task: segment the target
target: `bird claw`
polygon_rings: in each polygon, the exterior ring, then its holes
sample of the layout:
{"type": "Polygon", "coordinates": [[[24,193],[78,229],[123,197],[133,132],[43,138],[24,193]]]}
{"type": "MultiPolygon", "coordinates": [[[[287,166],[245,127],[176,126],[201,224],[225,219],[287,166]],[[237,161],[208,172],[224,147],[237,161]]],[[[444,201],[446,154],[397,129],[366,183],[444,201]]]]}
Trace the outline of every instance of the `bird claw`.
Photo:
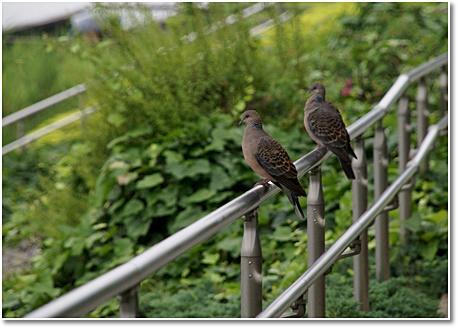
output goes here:
{"type": "Polygon", "coordinates": [[[259,185],[262,185],[266,191],[269,187],[269,184],[270,180],[268,179],[264,179],[260,181],[258,181],[255,185],[255,187],[259,185]]]}

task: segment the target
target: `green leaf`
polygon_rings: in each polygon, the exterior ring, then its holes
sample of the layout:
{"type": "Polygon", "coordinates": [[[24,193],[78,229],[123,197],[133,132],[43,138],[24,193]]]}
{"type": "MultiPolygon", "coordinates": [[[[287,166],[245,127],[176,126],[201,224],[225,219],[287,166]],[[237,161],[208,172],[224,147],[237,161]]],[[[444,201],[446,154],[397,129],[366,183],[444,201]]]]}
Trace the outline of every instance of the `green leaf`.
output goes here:
{"type": "Polygon", "coordinates": [[[238,237],[226,237],[226,238],[219,242],[218,244],[218,248],[225,251],[229,252],[232,256],[236,257],[239,255],[240,251],[241,243],[241,239],[238,237]]]}
{"type": "Polygon", "coordinates": [[[441,226],[447,226],[448,222],[447,223],[448,216],[448,212],[445,210],[441,210],[437,212],[430,215],[429,218],[432,221],[437,224],[441,226]]]}
{"type": "Polygon", "coordinates": [[[124,207],[121,213],[122,218],[123,217],[130,216],[137,214],[143,210],[144,206],[142,202],[137,199],[131,199],[124,207]]]}
{"type": "Polygon", "coordinates": [[[128,173],[120,175],[116,177],[117,183],[120,185],[127,185],[138,177],[138,173],[136,172],[130,172],[132,173],[128,173]]]}
{"type": "Polygon", "coordinates": [[[272,238],[279,241],[287,241],[291,239],[292,233],[291,228],[287,226],[278,226],[272,235],[272,238]]]}
{"type": "Polygon", "coordinates": [[[152,188],[160,184],[164,181],[163,177],[158,173],[157,173],[150,175],[146,176],[141,180],[137,182],[136,187],[138,189],[152,188]]]}
{"type": "Polygon", "coordinates": [[[162,150],[162,148],[160,145],[153,143],[148,147],[146,152],[147,154],[150,159],[149,165],[150,167],[154,167],[157,161],[157,159],[159,155],[162,150]]]}
{"type": "Polygon", "coordinates": [[[405,224],[407,229],[413,232],[416,232],[420,231],[421,227],[421,217],[417,214],[415,215],[414,213],[413,217],[408,220],[406,220],[405,224]]]}
{"type": "Polygon", "coordinates": [[[439,244],[439,239],[435,239],[425,244],[421,244],[420,247],[420,253],[423,258],[429,261],[433,259],[435,256],[437,252],[439,244]]]}
{"type": "Polygon", "coordinates": [[[153,218],[158,217],[162,217],[170,215],[174,213],[175,213],[176,209],[175,207],[171,207],[166,205],[162,203],[160,203],[151,208],[148,208],[147,212],[147,216],[153,218]]]}
{"type": "Polygon", "coordinates": [[[110,141],[107,146],[110,149],[114,147],[116,145],[132,139],[140,137],[140,136],[148,134],[152,132],[152,129],[149,127],[140,127],[136,129],[131,131],[130,131],[125,134],[110,141]]]}
{"type": "Polygon", "coordinates": [[[210,164],[208,160],[202,159],[197,159],[199,160],[192,161],[188,161],[187,163],[186,176],[194,176],[198,174],[206,174],[210,173],[210,164]]]}
{"type": "Polygon", "coordinates": [[[207,200],[216,194],[217,193],[213,190],[205,189],[201,189],[189,197],[185,199],[185,203],[198,203],[207,200]]]}
{"type": "Polygon", "coordinates": [[[210,189],[217,191],[220,190],[230,187],[234,184],[235,181],[233,181],[223,168],[219,166],[214,166],[212,169],[211,176],[210,189]]]}
{"type": "Polygon", "coordinates": [[[152,219],[148,217],[139,217],[141,216],[134,217],[132,216],[127,219],[125,223],[126,223],[126,227],[127,233],[128,236],[135,240],[137,239],[141,236],[145,235],[148,231],[152,221],[152,219]]]}
{"type": "Polygon", "coordinates": [[[203,263],[211,265],[215,265],[218,261],[220,257],[219,253],[215,253],[213,254],[205,252],[204,254],[204,258],[202,260],[203,263]]]}
{"type": "Polygon", "coordinates": [[[114,245],[113,249],[116,260],[116,262],[120,263],[124,262],[130,258],[133,253],[133,245],[132,241],[128,238],[122,238],[118,239],[114,239],[114,245]]]}
{"type": "Polygon", "coordinates": [[[173,233],[190,224],[203,215],[203,213],[199,208],[189,206],[185,210],[178,214],[174,221],[172,221],[168,224],[169,232],[173,233]]]}
{"type": "Polygon", "coordinates": [[[179,153],[172,151],[168,150],[164,152],[164,156],[166,157],[166,164],[168,165],[176,163],[179,163],[183,161],[183,156],[179,153]]]}
{"type": "Polygon", "coordinates": [[[108,115],[107,120],[108,122],[117,127],[120,127],[126,120],[126,118],[122,115],[118,113],[112,113],[108,115]]]}

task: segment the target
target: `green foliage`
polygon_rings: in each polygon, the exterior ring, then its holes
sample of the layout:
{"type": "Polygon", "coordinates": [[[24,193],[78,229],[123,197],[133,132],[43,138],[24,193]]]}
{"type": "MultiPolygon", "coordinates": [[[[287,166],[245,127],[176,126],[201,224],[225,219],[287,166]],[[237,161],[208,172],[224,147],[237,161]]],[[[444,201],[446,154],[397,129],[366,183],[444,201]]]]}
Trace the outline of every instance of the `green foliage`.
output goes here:
{"type": "Polygon", "coordinates": [[[438,310],[438,303],[437,299],[433,299],[429,296],[424,294],[416,289],[406,287],[409,281],[405,278],[393,278],[385,282],[372,286],[369,293],[374,300],[371,304],[371,313],[368,314],[374,317],[408,318],[422,318],[431,317],[435,318],[439,317],[438,310]]]}
{"type": "MultiPolygon", "coordinates": [[[[369,286],[369,299],[370,311],[366,312],[360,311],[356,302],[353,297],[352,282],[352,278],[349,274],[333,273],[327,277],[326,304],[326,316],[333,318],[416,318],[439,317],[438,310],[438,299],[434,293],[424,288],[428,284],[433,283],[432,279],[424,282],[413,282],[405,277],[395,277],[381,283],[371,279],[369,286]]],[[[423,270],[422,275],[426,276],[427,272],[423,270]]]]}
{"type": "Polygon", "coordinates": [[[399,3],[384,4],[380,3],[367,3],[359,6],[357,15],[344,17],[340,20],[343,25],[342,34],[330,40],[329,53],[333,56],[331,72],[352,79],[356,96],[370,103],[378,100],[396,77],[403,71],[420,64],[427,58],[447,51],[447,42],[443,42],[447,34],[447,15],[432,15],[432,13],[439,11],[440,7],[416,6],[409,6],[399,3]],[[378,79],[373,76],[379,76],[384,78],[378,79]]]}
{"type": "MultiPolygon", "coordinates": [[[[2,92],[3,96],[2,100],[3,114],[5,116],[71,87],[85,81],[92,67],[86,62],[82,61],[72,53],[59,46],[58,38],[45,36],[40,37],[20,38],[10,42],[4,41],[2,45],[3,52],[2,63],[2,92]]],[[[67,112],[78,106],[78,99],[68,99],[64,103],[56,105],[25,120],[24,127],[26,132],[35,129],[41,122],[59,113],[67,112]]],[[[4,128],[2,133],[4,145],[16,139],[16,124],[4,128]]]]}
{"type": "MultiPolygon", "coordinates": [[[[354,12],[344,11],[346,4],[313,5],[310,10],[316,15],[323,7],[334,19],[325,16],[327,24],[319,20],[304,32],[301,11],[295,11],[291,21],[272,30],[269,38],[259,39],[248,37],[252,19],[224,27],[211,34],[205,34],[207,28],[234,11],[234,7],[211,5],[208,12],[187,4],[165,29],[153,22],[124,32],[111,21],[105,28],[111,32],[103,41],[91,47],[84,47],[80,40],[59,40],[82,59],[94,65],[96,73],[89,82],[91,101],[101,109],[91,117],[81,142],[72,145],[67,154],[45,172],[54,178],[43,182],[35,181],[32,190],[42,188],[47,192],[34,213],[44,222],[44,215],[53,223],[61,216],[65,222],[53,226],[52,232],[43,233],[43,253],[35,259],[32,271],[4,280],[4,317],[19,316],[126,261],[220,206],[251,187],[257,179],[243,161],[240,147],[241,129],[234,125],[244,109],[256,109],[263,115],[266,130],[285,146],[293,159],[313,149],[314,145],[304,134],[301,122],[305,87],[320,79],[328,88],[329,97],[340,108],[345,119],[350,122],[369,110],[393,82],[393,78],[402,70],[446,50],[447,17],[439,12],[445,5],[357,4],[354,12]],[[353,90],[344,97],[340,92],[347,78],[353,79],[353,90]],[[191,44],[180,37],[194,30],[198,36],[191,44]],[[406,24],[418,26],[404,32],[406,24]],[[429,47],[432,35],[439,35],[429,47]]],[[[402,248],[394,232],[399,223],[396,211],[392,223],[392,274],[412,277],[417,287],[396,278],[384,284],[371,283],[373,310],[367,317],[433,317],[439,293],[446,291],[447,246],[446,173],[447,143],[442,141],[437,147],[428,176],[415,189],[414,198],[418,203],[408,227],[412,237],[411,247],[402,248]],[[431,289],[430,276],[438,281],[431,289]],[[389,308],[387,301],[396,304],[396,309],[389,308]]],[[[242,222],[235,222],[211,239],[191,249],[141,283],[140,300],[143,315],[150,317],[238,317],[239,301],[239,264],[242,222]]],[[[307,260],[305,222],[298,222],[286,196],[278,195],[259,208],[259,224],[264,261],[263,271],[264,305],[274,299],[306,269],[307,260]]],[[[332,244],[351,223],[351,205],[350,182],[343,178],[337,160],[332,157],[322,165],[326,212],[326,244],[332,244]]],[[[329,278],[328,315],[332,317],[356,317],[366,315],[357,311],[352,296],[348,261],[337,265],[329,278]]],[[[20,217],[7,226],[6,235],[12,240],[24,237],[19,231],[30,229],[29,217],[17,213],[28,211],[29,205],[12,205],[16,202],[11,196],[7,201],[9,214],[20,217]]],[[[114,300],[95,309],[89,316],[117,316],[118,306],[114,300]]],[[[34,181],[34,175],[27,171],[28,165],[12,164],[23,176],[24,181],[34,181]]],[[[386,123],[392,136],[396,121],[387,116],[386,123]]],[[[369,138],[366,151],[369,163],[372,159],[372,145],[369,138]]],[[[278,12],[269,9],[267,16],[278,21],[278,12]]],[[[390,150],[396,140],[390,140],[390,150]]]]}

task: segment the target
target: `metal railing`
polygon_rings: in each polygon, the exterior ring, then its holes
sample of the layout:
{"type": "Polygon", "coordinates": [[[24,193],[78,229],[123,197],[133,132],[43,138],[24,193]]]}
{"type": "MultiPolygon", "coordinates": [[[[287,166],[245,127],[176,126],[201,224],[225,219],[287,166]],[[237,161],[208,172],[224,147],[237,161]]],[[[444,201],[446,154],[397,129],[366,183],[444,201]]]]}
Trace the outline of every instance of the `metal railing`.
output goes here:
{"type": "MultiPolygon", "coordinates": [[[[307,310],[309,317],[321,317],[325,315],[324,274],[339,258],[354,256],[354,282],[355,298],[359,302],[361,310],[369,310],[368,283],[367,228],[375,219],[377,247],[376,264],[377,280],[388,279],[388,221],[383,214],[396,207],[395,196],[399,198],[401,225],[401,235],[405,233],[404,222],[409,217],[414,174],[419,170],[438,135],[448,125],[447,116],[429,128],[429,132],[420,138],[414,157],[410,160],[410,125],[406,99],[404,92],[408,86],[436,69],[447,67],[448,55],[444,54],[399,77],[382,99],[373,109],[347,128],[351,138],[355,141],[355,151],[359,158],[352,163],[357,178],[352,182],[353,200],[353,225],[325,252],[324,247],[324,204],[322,192],[320,165],[330,154],[323,148],[317,148],[294,162],[300,177],[310,172],[310,180],[307,203],[307,222],[309,269],[262,312],[262,254],[257,226],[257,206],[280,191],[271,182],[266,190],[263,186],[257,186],[162,241],[125,263],[28,314],[26,317],[66,317],[83,315],[116,295],[120,295],[121,317],[136,317],[138,310],[138,286],[141,281],[195,245],[205,241],[230,224],[245,215],[241,252],[241,317],[302,317],[305,313],[305,294],[307,290],[308,305],[307,310]],[[399,160],[400,176],[387,188],[387,177],[386,141],[382,121],[389,108],[399,99],[399,160]],[[364,154],[364,141],[361,135],[375,124],[374,142],[375,200],[371,207],[367,210],[367,163],[364,154]],[[290,305],[293,310],[293,314],[284,314],[290,305]]],[[[443,68],[439,77],[441,93],[441,114],[446,115],[448,99],[447,70],[443,68]]],[[[417,97],[417,107],[426,108],[426,97],[417,97]]],[[[416,115],[426,115],[426,110],[420,111],[416,115]]]]}
{"type": "MultiPolygon", "coordinates": [[[[2,147],[2,156],[19,148],[23,148],[28,144],[54,131],[94,113],[97,109],[93,107],[88,107],[82,110],[78,113],[73,113],[34,132],[25,135],[23,120],[35,114],[73,97],[77,96],[87,91],[85,84],[80,84],[56,94],[9,115],[2,119],[2,127],[17,123],[17,139],[10,143],[2,147]]],[[[240,15],[243,20],[261,12],[267,8],[273,5],[273,3],[257,3],[241,10],[240,15]]],[[[269,19],[250,29],[250,36],[257,37],[273,27],[276,23],[273,19],[269,19]]],[[[209,34],[214,32],[223,26],[227,25],[231,25],[239,21],[236,15],[230,15],[221,22],[216,23],[209,28],[205,33],[209,34]]],[[[278,15],[278,23],[284,23],[292,17],[289,12],[285,11],[278,15]]],[[[198,36],[194,31],[182,37],[182,39],[192,43],[198,36]]]]}
{"type": "Polygon", "coordinates": [[[71,114],[38,130],[26,135],[24,129],[24,119],[29,117],[55,105],[86,92],[86,87],[84,84],[80,84],[51,96],[14,113],[2,118],[2,127],[17,123],[17,139],[14,141],[2,147],[2,156],[14,150],[25,146],[29,143],[36,140],[41,137],[74,122],[94,112],[95,108],[89,107],[84,109],[79,112],[71,114]]]}

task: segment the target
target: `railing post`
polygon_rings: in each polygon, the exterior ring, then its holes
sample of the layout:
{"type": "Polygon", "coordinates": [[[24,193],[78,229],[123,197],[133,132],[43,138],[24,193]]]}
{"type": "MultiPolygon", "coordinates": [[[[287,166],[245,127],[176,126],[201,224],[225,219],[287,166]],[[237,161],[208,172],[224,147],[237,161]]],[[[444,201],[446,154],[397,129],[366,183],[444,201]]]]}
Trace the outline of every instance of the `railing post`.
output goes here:
{"type": "Polygon", "coordinates": [[[262,310],[262,254],[257,225],[257,208],[251,212],[246,214],[244,222],[244,230],[241,248],[241,317],[243,318],[256,317],[262,310]]]}
{"type": "MultiPolygon", "coordinates": [[[[428,127],[428,121],[427,98],[427,89],[425,79],[421,78],[418,84],[417,94],[416,98],[417,106],[417,148],[420,146],[423,140],[426,135],[428,127]]],[[[428,167],[428,161],[429,160],[425,159],[420,166],[420,173],[426,172],[428,167]]]]}
{"type": "Polygon", "coordinates": [[[123,318],[134,318],[138,317],[138,286],[134,286],[120,294],[120,317],[123,318]]]}
{"type": "MultiPolygon", "coordinates": [[[[325,235],[324,200],[321,179],[321,170],[319,166],[310,170],[310,180],[307,199],[307,228],[308,242],[307,247],[308,255],[308,265],[309,267],[325,252],[325,235]]],[[[308,290],[307,311],[308,317],[312,318],[325,316],[325,276],[323,273],[308,290]]]]}
{"type": "MultiPolygon", "coordinates": [[[[387,186],[387,166],[388,162],[387,157],[387,146],[385,132],[383,126],[383,118],[376,123],[374,142],[374,201],[376,201],[383,193],[387,186]]],[[[376,277],[378,281],[383,281],[389,278],[389,229],[388,214],[386,211],[382,211],[377,217],[375,221],[376,249],[376,277]]]]}
{"type": "MultiPolygon", "coordinates": [[[[409,104],[408,97],[404,96],[399,100],[398,115],[398,145],[399,167],[399,172],[402,173],[406,168],[410,156],[410,133],[411,129],[410,120],[410,112],[408,108],[408,102],[409,104]]],[[[411,192],[410,188],[404,188],[398,193],[400,224],[400,237],[401,245],[405,245],[407,238],[407,231],[405,225],[406,221],[411,215],[411,192]]]]}
{"type": "MultiPolygon", "coordinates": [[[[355,141],[355,152],[357,156],[357,159],[353,159],[352,166],[355,173],[355,178],[352,182],[352,192],[353,222],[356,222],[365,211],[366,211],[368,202],[367,197],[368,188],[367,183],[367,165],[364,146],[364,140],[359,136],[355,141]]],[[[367,228],[359,237],[361,246],[360,250],[360,254],[353,257],[354,279],[354,296],[359,305],[361,311],[369,311],[369,298],[368,294],[369,288],[369,276],[368,253],[368,245],[367,228]]]]}
{"type": "Polygon", "coordinates": [[[442,66],[441,71],[439,78],[440,96],[440,112],[442,118],[445,114],[448,108],[448,81],[447,66],[442,66]]]}

